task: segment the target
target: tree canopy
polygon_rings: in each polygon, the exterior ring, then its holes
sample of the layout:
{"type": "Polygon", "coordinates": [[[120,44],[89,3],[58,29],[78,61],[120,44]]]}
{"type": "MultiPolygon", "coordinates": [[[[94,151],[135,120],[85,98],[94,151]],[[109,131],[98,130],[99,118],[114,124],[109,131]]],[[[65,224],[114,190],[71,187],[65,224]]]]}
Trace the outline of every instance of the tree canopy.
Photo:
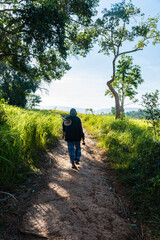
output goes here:
{"type": "Polygon", "coordinates": [[[143,95],[142,96],[142,101],[141,105],[145,108],[142,110],[145,114],[145,118],[149,121],[147,122],[152,125],[154,132],[156,138],[160,133],[160,111],[159,106],[160,108],[159,95],[159,90],[155,90],[157,91],[151,93],[147,93],[143,95]]]}
{"type": "Polygon", "coordinates": [[[84,54],[91,48],[91,38],[83,26],[86,26],[91,23],[91,19],[96,13],[95,7],[97,6],[98,0],[39,0],[2,0],[0,3],[0,12],[1,16],[0,23],[0,57],[1,61],[6,62],[22,73],[28,74],[29,77],[49,81],[52,79],[60,79],[64,72],[70,68],[66,61],[67,55],[71,53],[84,54]]]}
{"type": "Polygon", "coordinates": [[[150,39],[153,39],[153,45],[159,40],[159,32],[157,28],[158,17],[150,18],[144,20],[144,14],[142,14],[139,8],[135,7],[131,1],[127,3],[123,0],[119,3],[117,3],[112,5],[110,10],[104,9],[102,18],[97,19],[96,23],[97,25],[98,42],[100,47],[100,51],[106,55],[113,54],[113,70],[112,79],[107,82],[109,88],[115,98],[116,114],[116,118],[120,118],[120,108],[119,97],[117,92],[114,88],[112,84],[114,82],[115,78],[116,59],[123,54],[127,54],[135,52],[143,49],[148,44],[150,39]],[[125,42],[129,42],[128,49],[126,49],[127,45],[124,46],[125,42]]]}
{"type": "MultiPolygon", "coordinates": [[[[135,97],[138,92],[136,91],[138,87],[138,85],[142,83],[144,81],[141,76],[141,71],[140,66],[136,65],[133,65],[133,58],[130,56],[121,55],[121,57],[118,61],[115,74],[115,79],[112,85],[116,90],[118,93],[119,98],[120,102],[120,107],[121,115],[123,118],[124,106],[124,102],[126,97],[127,97],[134,102],[138,101],[137,100],[135,97]]],[[[108,88],[105,93],[105,95],[109,95],[108,94],[112,97],[113,97],[113,94],[112,93],[108,88]]]]}
{"type": "MultiPolygon", "coordinates": [[[[15,69],[11,68],[8,64],[0,63],[0,73],[1,71],[0,80],[0,99],[4,98],[4,100],[8,102],[11,105],[15,105],[21,107],[26,107],[26,105],[28,101],[29,95],[34,93],[39,87],[39,82],[40,81],[29,78],[28,77],[28,76],[16,71],[15,69]]],[[[36,99],[38,98],[36,97],[35,97],[36,99]]]]}

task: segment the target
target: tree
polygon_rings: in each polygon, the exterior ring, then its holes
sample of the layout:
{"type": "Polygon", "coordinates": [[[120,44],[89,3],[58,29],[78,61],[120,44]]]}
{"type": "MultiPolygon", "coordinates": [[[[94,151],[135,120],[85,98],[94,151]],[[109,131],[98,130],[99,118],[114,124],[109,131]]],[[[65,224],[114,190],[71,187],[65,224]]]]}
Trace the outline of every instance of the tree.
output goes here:
{"type": "Polygon", "coordinates": [[[94,110],[92,108],[88,108],[86,109],[85,110],[86,114],[90,114],[94,115],[94,110]]]}
{"type": "Polygon", "coordinates": [[[115,111],[116,113],[115,108],[116,107],[112,107],[111,110],[111,114],[114,115],[115,115],[115,111]]]}
{"type": "MultiPolygon", "coordinates": [[[[119,98],[120,102],[120,106],[121,116],[123,119],[124,109],[124,102],[126,97],[127,97],[134,102],[137,102],[137,98],[136,100],[135,97],[137,93],[136,89],[137,89],[139,84],[140,84],[144,81],[141,76],[141,73],[140,66],[136,65],[133,65],[133,58],[130,56],[121,55],[121,59],[118,62],[118,66],[117,64],[115,75],[115,79],[112,85],[116,90],[118,93],[119,98]]],[[[109,95],[108,94],[112,97],[113,97],[113,93],[109,90],[106,90],[105,95],[109,95]]]]}
{"type": "Polygon", "coordinates": [[[35,92],[39,87],[40,81],[31,79],[32,78],[28,78],[28,76],[16,71],[16,70],[3,63],[0,63],[0,73],[1,71],[0,80],[0,88],[1,96],[0,98],[4,98],[10,105],[15,105],[21,107],[25,107],[27,103],[27,99],[28,95],[35,92]]]}
{"type": "Polygon", "coordinates": [[[145,117],[152,126],[154,131],[155,136],[156,138],[158,134],[158,130],[160,126],[160,112],[159,105],[160,107],[159,98],[159,91],[157,90],[153,93],[147,93],[144,95],[142,95],[142,101],[141,105],[145,108],[142,110],[145,114],[145,117]]]}
{"type": "Polygon", "coordinates": [[[27,97],[27,105],[26,105],[28,109],[32,109],[39,105],[39,104],[41,101],[41,97],[38,95],[33,94],[29,94],[27,97]]]}
{"type": "Polygon", "coordinates": [[[159,31],[157,30],[157,26],[158,18],[149,18],[145,21],[143,20],[139,21],[139,17],[143,18],[141,17],[145,14],[141,14],[140,9],[134,6],[131,1],[129,3],[125,3],[125,0],[122,1],[122,2],[112,5],[110,10],[104,9],[103,13],[103,17],[96,20],[97,29],[97,33],[99,36],[98,40],[100,48],[99,52],[103,52],[106,56],[107,55],[113,54],[113,60],[112,64],[113,72],[111,80],[106,83],[112,93],[115,99],[116,114],[116,118],[120,118],[120,106],[119,97],[117,92],[113,86],[113,82],[115,81],[115,77],[116,61],[118,57],[124,54],[127,54],[139,51],[143,49],[149,43],[149,39],[154,39],[155,44],[159,39],[159,31]],[[131,42],[134,42],[134,46],[127,50],[124,50],[124,42],[126,48],[126,42],[130,42],[129,47],[131,44],[131,42]],[[135,45],[135,40],[137,41],[135,45]]]}
{"type": "Polygon", "coordinates": [[[0,57],[1,61],[9,63],[12,66],[19,71],[26,74],[31,78],[44,80],[49,82],[53,79],[60,79],[65,72],[65,71],[71,69],[66,61],[67,55],[71,53],[80,54],[86,54],[89,50],[92,44],[91,42],[91,38],[83,26],[88,25],[91,21],[92,16],[96,14],[95,7],[97,6],[98,0],[50,0],[2,0],[0,3],[0,12],[1,16],[0,27],[0,57]]]}
{"type": "Polygon", "coordinates": [[[130,118],[139,119],[144,119],[145,117],[145,112],[144,114],[143,110],[137,110],[139,111],[134,111],[126,112],[125,115],[130,118]]]}

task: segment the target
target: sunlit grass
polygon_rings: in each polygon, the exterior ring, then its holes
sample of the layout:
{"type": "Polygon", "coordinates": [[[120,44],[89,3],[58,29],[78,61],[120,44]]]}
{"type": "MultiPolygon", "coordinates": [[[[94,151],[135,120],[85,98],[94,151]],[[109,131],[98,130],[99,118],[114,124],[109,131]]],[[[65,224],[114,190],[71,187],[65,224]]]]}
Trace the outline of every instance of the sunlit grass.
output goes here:
{"type": "Polygon", "coordinates": [[[83,124],[91,133],[95,135],[99,142],[99,145],[105,149],[107,155],[112,167],[116,170],[117,174],[122,181],[128,189],[128,193],[134,203],[135,209],[139,209],[141,211],[143,221],[146,217],[147,221],[151,221],[155,228],[156,222],[159,227],[160,219],[160,137],[157,139],[155,139],[153,130],[148,123],[144,120],[127,119],[121,120],[116,120],[111,116],[82,115],[81,116],[83,120],[83,124]]]}
{"type": "MultiPolygon", "coordinates": [[[[128,189],[127,192],[134,203],[135,211],[139,210],[143,221],[149,222],[156,230],[155,231],[157,234],[157,228],[160,224],[160,137],[155,140],[153,130],[147,122],[143,120],[128,119],[120,120],[115,120],[113,116],[99,116],[87,114],[79,114],[85,127],[97,138],[100,146],[104,148],[111,165],[117,172],[117,174],[128,189]]],[[[16,183],[25,179],[28,173],[33,172],[38,172],[39,155],[40,151],[46,150],[56,144],[62,133],[62,117],[64,117],[69,113],[57,111],[37,110],[31,111],[9,106],[6,104],[0,104],[0,182],[1,188],[10,188],[16,183]]]]}
{"type": "Polygon", "coordinates": [[[54,145],[58,140],[61,134],[62,119],[60,115],[51,111],[37,111],[39,110],[31,111],[27,110],[16,107],[10,106],[6,104],[0,104],[0,164],[0,184],[2,188],[10,188],[16,182],[24,178],[27,172],[34,171],[36,172],[36,167],[38,163],[39,159],[38,159],[40,151],[45,150],[54,145]]]}

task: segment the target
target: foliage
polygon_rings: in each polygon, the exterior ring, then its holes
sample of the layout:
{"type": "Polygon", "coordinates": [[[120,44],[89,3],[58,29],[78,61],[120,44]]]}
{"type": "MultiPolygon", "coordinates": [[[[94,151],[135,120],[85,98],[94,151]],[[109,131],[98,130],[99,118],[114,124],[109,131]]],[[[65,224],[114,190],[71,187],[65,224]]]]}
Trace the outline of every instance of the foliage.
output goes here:
{"type": "Polygon", "coordinates": [[[25,107],[27,103],[27,97],[32,93],[36,91],[40,84],[40,81],[33,81],[33,79],[28,78],[28,76],[18,72],[13,68],[10,67],[2,62],[0,64],[0,73],[1,71],[0,80],[0,86],[1,98],[3,98],[11,105],[15,105],[21,107],[25,107]]]}
{"type": "MultiPolygon", "coordinates": [[[[137,93],[136,89],[139,87],[137,86],[143,82],[143,80],[141,76],[140,66],[136,65],[133,65],[133,58],[130,56],[128,56],[122,55],[120,60],[118,62],[118,66],[117,64],[115,75],[115,79],[112,85],[118,92],[119,99],[120,101],[121,116],[123,119],[124,107],[124,102],[126,97],[127,97],[134,102],[138,101],[135,98],[135,97],[137,93]]],[[[112,97],[114,96],[110,90],[106,90],[105,95],[109,95],[108,94],[112,97]]]]}
{"type": "Polygon", "coordinates": [[[105,148],[108,159],[111,165],[116,171],[119,177],[128,189],[128,193],[134,203],[134,207],[133,211],[139,213],[139,216],[144,223],[149,222],[149,226],[154,230],[155,229],[159,230],[160,214],[160,144],[160,138],[154,139],[154,133],[145,120],[132,120],[134,119],[114,120],[113,116],[82,115],[83,121],[83,125],[98,138],[100,146],[105,148]]]}
{"type": "Polygon", "coordinates": [[[112,106],[111,110],[111,114],[115,116],[116,111],[114,106],[113,108],[112,106]]]}
{"type": "Polygon", "coordinates": [[[134,6],[130,0],[127,4],[125,0],[124,0],[122,2],[111,5],[111,10],[104,9],[102,18],[97,19],[96,23],[97,25],[98,42],[100,47],[100,51],[106,55],[113,54],[113,72],[111,80],[107,82],[109,88],[115,98],[116,106],[116,118],[120,118],[120,108],[119,97],[117,92],[112,85],[115,80],[115,69],[116,59],[123,54],[127,54],[135,52],[143,49],[149,43],[149,39],[155,39],[159,34],[157,27],[158,17],[153,18],[149,18],[145,20],[140,20],[138,19],[145,15],[141,13],[140,9],[134,6]],[[134,42],[134,45],[129,50],[124,50],[124,45],[126,42],[130,42],[129,46],[131,46],[131,42],[134,42]]]}
{"type": "Polygon", "coordinates": [[[92,16],[96,13],[95,8],[97,5],[98,0],[76,0],[72,1],[66,0],[22,0],[24,1],[16,0],[0,1],[0,15],[1,13],[0,28],[1,32],[0,37],[0,58],[5,62],[7,62],[15,68],[23,73],[25,73],[33,79],[34,78],[49,81],[53,79],[60,79],[64,72],[70,68],[66,60],[67,55],[74,51],[76,54],[85,52],[90,48],[91,40],[85,31],[83,25],[88,25],[91,21],[92,16]]]}
{"type": "Polygon", "coordinates": [[[89,108],[85,109],[86,114],[91,113],[89,114],[94,114],[94,110],[91,108],[87,109],[89,108]]]}
{"type": "Polygon", "coordinates": [[[27,97],[27,106],[25,106],[29,109],[32,109],[36,107],[36,105],[37,107],[40,102],[41,104],[41,97],[38,95],[33,94],[29,94],[27,97]]]}
{"type": "Polygon", "coordinates": [[[160,130],[160,112],[159,105],[160,107],[159,98],[159,91],[157,90],[156,89],[155,93],[146,93],[146,94],[142,96],[142,106],[144,107],[143,112],[145,113],[145,117],[148,121],[149,124],[150,122],[154,130],[155,137],[157,137],[158,134],[160,130]]]}
{"type": "Polygon", "coordinates": [[[145,112],[144,114],[143,110],[138,110],[140,111],[134,111],[126,112],[125,115],[127,117],[135,119],[145,119],[145,112]]]}
{"type": "Polygon", "coordinates": [[[57,141],[61,134],[61,127],[62,121],[60,115],[55,113],[52,111],[42,111],[36,110],[32,111],[26,110],[0,103],[0,184],[1,188],[10,188],[16,183],[25,177],[29,173],[38,171],[37,168],[39,161],[40,151],[45,150],[54,145],[57,141]]]}

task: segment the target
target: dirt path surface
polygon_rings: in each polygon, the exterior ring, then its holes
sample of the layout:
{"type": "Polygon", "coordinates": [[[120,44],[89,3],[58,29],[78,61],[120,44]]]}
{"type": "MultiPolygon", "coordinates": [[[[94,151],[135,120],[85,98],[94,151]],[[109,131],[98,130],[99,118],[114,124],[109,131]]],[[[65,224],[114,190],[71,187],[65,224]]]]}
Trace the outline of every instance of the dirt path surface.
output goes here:
{"type": "Polygon", "coordinates": [[[87,136],[86,141],[86,145],[82,147],[82,153],[81,162],[78,170],[71,169],[66,143],[62,139],[56,148],[49,153],[48,160],[49,167],[47,173],[44,185],[34,196],[29,207],[24,206],[25,212],[22,217],[20,223],[19,230],[23,233],[23,237],[14,239],[32,240],[37,239],[64,240],[130,240],[141,239],[136,229],[132,226],[133,222],[128,217],[124,209],[124,205],[120,197],[115,194],[109,182],[106,166],[106,162],[102,161],[102,156],[100,150],[96,147],[95,142],[90,136],[87,136]]]}

